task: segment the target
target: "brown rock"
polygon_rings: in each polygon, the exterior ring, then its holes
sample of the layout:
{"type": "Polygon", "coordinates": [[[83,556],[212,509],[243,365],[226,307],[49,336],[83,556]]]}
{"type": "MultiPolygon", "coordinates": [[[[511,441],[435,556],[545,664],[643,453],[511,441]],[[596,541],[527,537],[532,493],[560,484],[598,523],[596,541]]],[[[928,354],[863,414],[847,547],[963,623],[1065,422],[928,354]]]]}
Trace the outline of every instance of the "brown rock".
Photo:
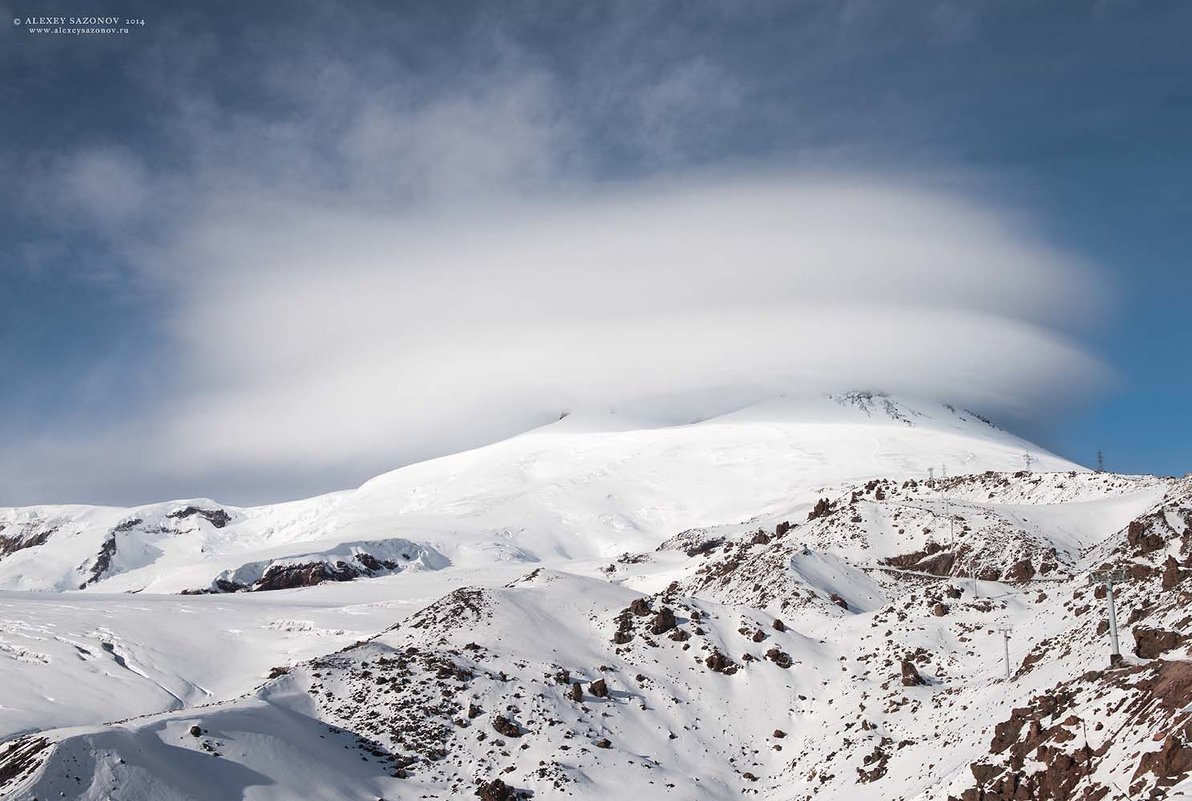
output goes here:
{"type": "Polygon", "coordinates": [[[1177,632],[1142,626],[1137,626],[1133,628],[1135,643],[1134,653],[1138,656],[1145,659],[1153,659],[1178,647],[1182,641],[1181,635],[1177,632]]]}
{"type": "Polygon", "coordinates": [[[831,502],[826,498],[820,498],[809,514],[807,519],[812,520],[827,516],[831,511],[831,502]]]}
{"type": "Polygon", "coordinates": [[[605,698],[609,697],[609,691],[605,679],[601,678],[593,682],[589,686],[589,691],[594,697],[605,698]]]}
{"type": "Polygon", "coordinates": [[[667,607],[662,607],[653,619],[651,627],[651,633],[658,635],[662,634],[676,627],[677,623],[673,610],[667,607]]]}
{"type": "Polygon", "coordinates": [[[729,675],[736,672],[738,666],[734,662],[722,653],[716,650],[709,655],[705,661],[706,666],[711,670],[729,675]]]}
{"type": "Polygon", "coordinates": [[[503,736],[514,738],[521,737],[523,733],[519,725],[505,716],[498,715],[493,718],[492,725],[493,729],[503,736]]]}
{"type": "Polygon", "coordinates": [[[1164,538],[1158,533],[1151,531],[1152,520],[1136,519],[1129,524],[1127,531],[1127,540],[1130,546],[1134,548],[1136,553],[1143,554],[1159,549],[1165,544],[1164,538]]]}
{"type": "Polygon", "coordinates": [[[1161,585],[1164,590],[1169,590],[1174,588],[1181,581],[1183,577],[1181,568],[1179,564],[1170,554],[1165,561],[1161,581],[1161,585]]]}
{"type": "Polygon", "coordinates": [[[581,683],[576,682],[571,685],[568,693],[568,697],[575,702],[581,702],[583,699],[583,689],[581,683]]]}
{"type": "Polygon", "coordinates": [[[482,801],[517,801],[525,796],[524,794],[507,785],[500,779],[494,779],[488,782],[483,782],[478,786],[475,794],[482,801]]]}
{"type": "Polygon", "coordinates": [[[1034,567],[1029,558],[1025,558],[1016,562],[1006,570],[1005,577],[1006,581],[1019,582],[1026,582],[1033,578],[1036,572],[1034,567]]]}
{"type": "Polygon", "coordinates": [[[793,661],[789,654],[774,646],[765,653],[765,658],[773,662],[781,668],[788,669],[792,666],[793,661]]]}
{"type": "Polygon", "coordinates": [[[921,686],[926,685],[926,682],[919,673],[914,663],[909,660],[903,660],[901,663],[901,681],[903,686],[911,687],[912,686],[921,686]]]}

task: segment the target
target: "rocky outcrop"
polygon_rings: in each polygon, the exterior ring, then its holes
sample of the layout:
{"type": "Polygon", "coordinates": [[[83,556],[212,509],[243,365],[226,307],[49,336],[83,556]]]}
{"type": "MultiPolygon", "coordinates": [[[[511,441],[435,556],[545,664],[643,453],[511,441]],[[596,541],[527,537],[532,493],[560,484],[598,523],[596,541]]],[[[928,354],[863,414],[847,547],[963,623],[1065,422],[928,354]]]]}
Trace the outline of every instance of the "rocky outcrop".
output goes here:
{"type": "Polygon", "coordinates": [[[250,591],[268,591],[312,586],[329,581],[350,581],[363,573],[342,562],[331,565],[322,561],[310,564],[277,565],[268,569],[260,581],[250,587],[250,591]]]}
{"type": "Polygon", "coordinates": [[[448,564],[446,558],[428,546],[400,539],[343,543],[330,553],[248,563],[217,576],[207,588],[183,591],[188,594],[268,591],[312,586],[328,582],[339,582],[390,574],[416,567],[440,568],[448,564]]]}
{"type": "Polygon", "coordinates": [[[78,588],[83,589],[100,580],[110,567],[112,559],[115,555],[117,550],[116,537],[114,531],[105,539],[91,568],[89,577],[78,588]]]}
{"type": "Polygon", "coordinates": [[[1143,555],[1162,548],[1166,543],[1166,537],[1158,530],[1156,525],[1159,521],[1157,515],[1149,515],[1144,517],[1131,521],[1127,528],[1127,542],[1136,555],[1143,555]]]}
{"type": "Polygon", "coordinates": [[[775,664],[779,667],[784,669],[788,669],[793,665],[793,661],[789,654],[776,647],[772,647],[765,653],[765,658],[775,664]]]}
{"type": "Polygon", "coordinates": [[[169,519],[184,519],[195,516],[199,516],[216,528],[223,528],[231,521],[231,517],[224,509],[205,509],[195,506],[188,506],[182,509],[166,514],[169,519]]]}
{"type": "MultiPolygon", "coordinates": [[[[9,535],[0,534],[0,558],[24,549],[36,547],[45,544],[51,535],[56,532],[58,528],[49,528],[36,531],[30,536],[23,532],[9,535]]],[[[0,532],[6,531],[4,527],[0,525],[0,532]]]]}
{"type": "Polygon", "coordinates": [[[501,735],[512,738],[517,738],[522,736],[523,732],[520,726],[511,719],[503,715],[496,715],[492,721],[492,728],[501,735]]]}
{"type": "Polygon", "coordinates": [[[652,621],[650,630],[652,634],[660,635],[675,628],[677,623],[673,610],[667,607],[662,607],[652,621]]]}
{"type": "Polygon", "coordinates": [[[808,514],[807,519],[809,521],[819,519],[827,516],[833,511],[831,501],[827,498],[820,498],[808,514]]]}
{"type": "Polygon", "coordinates": [[[33,735],[26,735],[9,741],[0,746],[0,785],[25,777],[40,767],[51,746],[50,740],[33,735]]]}
{"type": "Polygon", "coordinates": [[[718,650],[714,650],[705,660],[705,665],[712,671],[729,675],[736,673],[738,669],[738,665],[718,650]]]}
{"type": "Polygon", "coordinates": [[[1135,642],[1134,654],[1144,659],[1154,659],[1180,646],[1184,639],[1178,632],[1143,626],[1137,626],[1132,629],[1135,642]]]}
{"type": "Polygon", "coordinates": [[[900,672],[902,685],[908,687],[927,685],[926,680],[922,677],[914,663],[907,658],[901,662],[900,672]]]}
{"type": "Polygon", "coordinates": [[[485,782],[481,782],[477,787],[475,794],[481,801],[517,801],[530,797],[525,792],[517,790],[498,778],[485,782]]]}
{"type": "Polygon", "coordinates": [[[1145,744],[1131,755],[1137,761],[1128,797],[1138,797],[1148,787],[1154,788],[1148,798],[1163,798],[1162,788],[1170,787],[1192,774],[1192,720],[1185,712],[1192,700],[1192,663],[1159,659],[1147,664],[1103,672],[1094,671],[1031,699],[1029,705],[1013,709],[1009,717],[995,726],[988,759],[970,765],[976,784],[959,795],[959,801],[1083,801],[1109,797],[1109,788],[1098,782],[1093,774],[1109,749],[1129,728],[1161,744],[1157,749],[1145,744]],[[1087,745],[1088,732],[1105,726],[1117,732],[1113,738],[1097,737],[1101,745],[1094,748],[1087,745]],[[1099,702],[1111,689],[1125,696],[1107,711],[1099,702]],[[1145,733],[1161,732],[1152,738],[1145,733]]]}

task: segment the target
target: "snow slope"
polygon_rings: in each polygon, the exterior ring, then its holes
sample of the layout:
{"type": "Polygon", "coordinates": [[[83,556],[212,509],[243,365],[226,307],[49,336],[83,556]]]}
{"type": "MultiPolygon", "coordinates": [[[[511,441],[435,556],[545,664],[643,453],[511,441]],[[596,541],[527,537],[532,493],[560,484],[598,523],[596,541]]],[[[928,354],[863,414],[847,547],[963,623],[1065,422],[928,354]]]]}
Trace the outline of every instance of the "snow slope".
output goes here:
{"type": "MultiPolygon", "coordinates": [[[[173,592],[216,588],[219,579],[248,586],[297,565],[326,565],[319,577],[348,577],[508,561],[549,564],[652,548],[675,532],[696,526],[727,524],[813,498],[820,488],[881,476],[925,478],[930,469],[959,473],[1021,469],[1028,453],[1036,470],[1081,469],[990,425],[973,414],[948,407],[863,394],[805,400],[781,399],[687,426],[643,427],[613,415],[568,419],[489,446],[406,467],[378,477],[353,490],[292,503],[237,509],[202,498],[134,508],[46,507],[0,510],[0,552],[0,588],[60,591],[85,587],[106,591],[173,592]]],[[[303,583],[307,577],[292,575],[271,583],[303,583]]]]}
{"type": "Polygon", "coordinates": [[[704,422],[662,428],[572,418],[492,446],[395,471],[352,491],[284,505],[239,510],[202,499],[125,510],[58,507],[7,511],[0,576],[62,592],[0,592],[0,756],[0,797],[16,799],[279,799],[572,798],[985,801],[1190,797],[1192,783],[1192,480],[1085,472],[959,410],[857,394],[812,402],[776,401],[704,422]],[[1117,592],[1123,659],[1109,665],[1102,599],[1088,576],[1106,565],[1125,572],[1117,592]],[[164,591],[215,589],[277,590],[168,596],[164,591]],[[1004,662],[1002,628],[1012,633],[1004,662]]]}

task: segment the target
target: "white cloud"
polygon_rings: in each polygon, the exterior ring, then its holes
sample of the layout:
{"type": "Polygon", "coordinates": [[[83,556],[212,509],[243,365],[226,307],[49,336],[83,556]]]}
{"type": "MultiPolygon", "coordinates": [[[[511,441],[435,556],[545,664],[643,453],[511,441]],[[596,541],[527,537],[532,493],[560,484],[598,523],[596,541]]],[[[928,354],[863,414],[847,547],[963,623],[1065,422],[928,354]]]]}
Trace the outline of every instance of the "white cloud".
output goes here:
{"type": "Polygon", "coordinates": [[[725,386],[737,402],[782,393],[868,388],[941,398],[1017,418],[1045,417],[1106,376],[1101,366],[1059,332],[1099,298],[1097,288],[1081,267],[980,206],[950,196],[864,181],[792,177],[643,187],[581,200],[521,204],[491,216],[403,216],[303,202],[226,199],[190,229],[170,255],[183,277],[178,285],[181,383],[154,426],[169,463],[197,473],[322,470],[329,465],[368,464],[378,469],[497,438],[580,407],[613,408],[648,398],[683,393],[682,415],[723,412],[725,386]]]}
{"type": "Polygon", "coordinates": [[[967,197],[873,176],[807,175],[676,177],[741,104],[744,89],[722,64],[662,40],[641,60],[622,58],[629,25],[591,53],[569,80],[502,43],[486,68],[445,66],[430,80],[410,75],[387,53],[282,57],[269,61],[263,82],[272,104],[222,103],[203,77],[205,46],[196,48],[182,77],[159,87],[172,109],[161,116],[177,166],[152,173],[127,149],[96,146],[56,162],[55,209],[80,212],[137,266],[173,329],[172,365],[157,374],[156,396],[139,404],[137,418],[7,444],[0,471],[11,496],[102,499],[204,494],[241,502],[349,485],[380,470],[509,435],[577,408],[646,408],[666,419],[706,415],[771,394],[865,388],[943,398],[1013,420],[1046,420],[1107,375],[1070,335],[1101,301],[1095,275],[1071,257],[1049,247],[1020,221],[967,197]],[[656,177],[612,187],[592,179],[623,151],[656,177]]]}

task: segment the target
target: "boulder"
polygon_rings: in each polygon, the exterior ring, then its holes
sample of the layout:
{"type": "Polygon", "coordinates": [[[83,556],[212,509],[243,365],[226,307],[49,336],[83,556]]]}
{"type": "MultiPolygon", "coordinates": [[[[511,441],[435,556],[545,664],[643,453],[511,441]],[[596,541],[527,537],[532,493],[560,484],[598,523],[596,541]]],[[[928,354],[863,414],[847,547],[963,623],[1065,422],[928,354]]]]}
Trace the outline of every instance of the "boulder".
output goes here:
{"type": "Polygon", "coordinates": [[[923,686],[927,683],[920,674],[913,662],[904,659],[901,663],[901,681],[903,685],[908,687],[917,686],[923,686]]]}

